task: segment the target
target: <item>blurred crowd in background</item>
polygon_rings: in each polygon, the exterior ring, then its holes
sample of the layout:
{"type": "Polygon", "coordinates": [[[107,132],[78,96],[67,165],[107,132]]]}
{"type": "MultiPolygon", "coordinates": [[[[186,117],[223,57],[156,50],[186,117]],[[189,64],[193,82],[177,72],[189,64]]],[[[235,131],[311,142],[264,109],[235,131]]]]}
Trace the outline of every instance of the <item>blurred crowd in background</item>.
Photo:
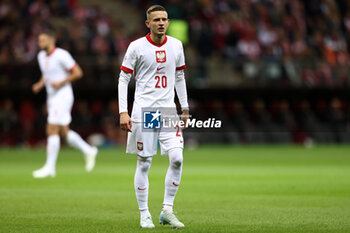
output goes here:
{"type": "MultiPolygon", "coordinates": [[[[203,103],[190,99],[191,112],[192,118],[203,120],[222,120],[222,127],[218,129],[187,129],[185,137],[191,146],[200,143],[234,143],[238,144],[253,143],[346,143],[350,143],[350,102],[335,98],[329,101],[323,101],[311,102],[306,100],[298,101],[277,100],[269,102],[259,99],[248,102],[243,102],[238,100],[228,101],[214,100],[203,103]]],[[[23,101],[17,107],[10,98],[1,102],[0,111],[0,141],[2,146],[26,145],[30,146],[43,145],[45,141],[46,108],[45,104],[39,107],[30,101],[23,101]]],[[[88,101],[84,100],[77,100],[72,111],[72,128],[79,132],[83,137],[90,138],[91,142],[100,146],[125,145],[126,133],[119,129],[117,101],[104,102],[99,100],[88,101]]]]}
{"type": "Polygon", "coordinates": [[[350,31],[350,2],[346,0],[251,0],[244,1],[234,0],[200,1],[174,0],[169,2],[167,7],[171,19],[180,17],[189,22],[191,41],[195,46],[199,63],[201,78],[207,78],[209,72],[206,68],[212,55],[220,56],[223,61],[230,63],[237,77],[242,77],[232,84],[243,85],[250,81],[253,85],[300,86],[314,87],[321,86],[337,86],[350,85],[349,71],[350,31]]]}
{"type": "MultiPolygon", "coordinates": [[[[145,9],[152,4],[161,4],[166,7],[172,23],[181,22],[182,32],[180,37],[184,44],[188,69],[187,74],[188,89],[195,88],[209,89],[223,87],[228,91],[243,87],[258,88],[323,88],[338,89],[350,87],[350,2],[346,0],[172,0],[165,1],[123,0],[86,1],[68,0],[0,0],[0,89],[9,91],[30,90],[33,83],[39,79],[40,73],[36,59],[38,51],[37,36],[40,31],[47,28],[56,29],[58,46],[68,50],[83,68],[85,78],[77,83],[76,94],[82,89],[92,92],[97,89],[116,92],[116,87],[120,64],[128,45],[132,40],[145,35],[147,31],[144,25],[145,9]],[[127,15],[122,12],[134,12],[127,15]]],[[[197,99],[191,100],[199,117],[215,117],[225,122],[223,132],[218,132],[221,136],[216,138],[221,142],[301,142],[313,140],[324,142],[348,142],[349,104],[348,99],[333,98],[332,100],[306,101],[286,101],[277,99],[269,102],[263,100],[249,101],[242,99],[234,100],[203,102],[197,99]]],[[[23,143],[38,144],[44,137],[45,132],[46,112],[45,106],[30,99],[26,100],[14,100],[10,97],[0,99],[0,110],[1,144],[14,145],[23,143]]],[[[117,102],[113,100],[101,101],[97,95],[95,101],[80,99],[74,105],[72,126],[87,137],[92,134],[101,134],[105,139],[104,144],[124,144],[125,134],[121,133],[118,126],[117,102]]],[[[206,136],[190,132],[191,137],[198,141],[207,141],[206,136]]]]}
{"type": "Polygon", "coordinates": [[[210,87],[214,84],[238,86],[252,85],[303,86],[311,87],[324,86],[350,86],[349,74],[350,70],[349,48],[350,40],[350,2],[343,0],[249,0],[244,1],[234,0],[211,0],[123,1],[123,7],[135,9],[135,19],[141,18],[136,29],[130,30],[130,25],[120,20],[126,15],[107,13],[108,3],[117,1],[108,0],[95,2],[91,1],[63,0],[0,0],[0,47],[1,85],[21,85],[25,87],[36,78],[26,74],[35,69],[37,49],[36,40],[38,33],[43,29],[53,26],[57,32],[59,46],[69,50],[83,66],[87,80],[84,84],[88,86],[106,86],[115,83],[115,78],[119,71],[120,62],[130,41],[146,34],[144,10],[150,5],[159,3],[165,5],[172,21],[183,20],[188,26],[188,31],[183,34],[187,58],[190,65],[189,85],[197,87],[210,87]],[[222,63],[229,67],[222,74],[222,63]],[[18,71],[19,66],[25,68],[18,71]]]}

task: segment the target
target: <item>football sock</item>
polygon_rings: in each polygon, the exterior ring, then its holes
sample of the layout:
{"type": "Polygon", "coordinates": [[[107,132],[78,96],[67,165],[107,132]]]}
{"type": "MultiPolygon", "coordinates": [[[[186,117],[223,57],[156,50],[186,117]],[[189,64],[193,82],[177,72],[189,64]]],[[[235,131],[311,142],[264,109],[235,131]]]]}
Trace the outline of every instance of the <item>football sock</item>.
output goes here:
{"type": "Polygon", "coordinates": [[[147,217],[151,216],[151,215],[148,209],[144,209],[146,210],[140,210],[140,218],[143,219],[147,217]]]}
{"type": "Polygon", "coordinates": [[[136,196],[139,208],[141,214],[141,218],[142,218],[146,217],[151,215],[150,214],[148,210],[148,195],[149,185],[148,176],[148,172],[151,166],[152,161],[152,157],[144,157],[138,156],[137,162],[137,166],[134,179],[134,184],[136,196]]]}
{"type": "Polygon", "coordinates": [[[173,206],[171,205],[167,205],[163,204],[163,209],[161,210],[165,211],[169,211],[172,212],[173,210],[173,206]]]}
{"type": "Polygon", "coordinates": [[[58,155],[58,154],[60,147],[60,139],[59,135],[49,135],[47,141],[47,157],[45,167],[49,168],[51,170],[55,170],[56,166],[56,162],[58,155]]]}
{"type": "Polygon", "coordinates": [[[174,202],[175,196],[180,184],[182,171],[183,161],[183,159],[182,148],[174,148],[169,151],[169,167],[166,175],[165,182],[165,189],[163,206],[163,210],[167,209],[172,211],[172,207],[174,202]]]}
{"type": "Polygon", "coordinates": [[[67,139],[66,137],[67,142],[70,146],[74,147],[80,150],[86,155],[92,150],[92,147],[81,138],[79,134],[78,134],[74,131],[70,129],[67,135],[67,139]]]}

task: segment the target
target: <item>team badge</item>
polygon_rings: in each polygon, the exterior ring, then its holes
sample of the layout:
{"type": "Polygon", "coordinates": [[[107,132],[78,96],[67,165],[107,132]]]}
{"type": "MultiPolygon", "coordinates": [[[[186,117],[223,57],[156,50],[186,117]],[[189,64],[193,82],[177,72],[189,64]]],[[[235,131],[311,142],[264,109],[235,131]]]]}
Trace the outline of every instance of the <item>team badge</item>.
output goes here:
{"type": "Polygon", "coordinates": [[[166,51],[164,50],[160,50],[162,51],[156,51],[156,59],[157,63],[165,63],[166,61],[166,51]]]}
{"type": "Polygon", "coordinates": [[[143,143],[141,142],[137,142],[137,149],[140,151],[144,150],[143,149],[143,143]]]}

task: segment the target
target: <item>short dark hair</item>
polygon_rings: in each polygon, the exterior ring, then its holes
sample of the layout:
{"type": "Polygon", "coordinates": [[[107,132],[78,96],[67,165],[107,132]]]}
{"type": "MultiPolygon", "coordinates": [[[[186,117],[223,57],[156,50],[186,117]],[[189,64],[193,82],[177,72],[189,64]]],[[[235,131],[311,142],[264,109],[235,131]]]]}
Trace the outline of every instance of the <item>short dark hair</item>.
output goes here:
{"type": "Polygon", "coordinates": [[[56,38],[56,34],[54,30],[48,29],[44,30],[39,33],[39,35],[42,34],[48,35],[50,37],[55,39],[56,38]]]}
{"type": "Polygon", "coordinates": [[[146,13],[147,18],[151,12],[160,11],[166,11],[165,7],[164,7],[160,5],[153,5],[149,7],[146,12],[146,13]]]}

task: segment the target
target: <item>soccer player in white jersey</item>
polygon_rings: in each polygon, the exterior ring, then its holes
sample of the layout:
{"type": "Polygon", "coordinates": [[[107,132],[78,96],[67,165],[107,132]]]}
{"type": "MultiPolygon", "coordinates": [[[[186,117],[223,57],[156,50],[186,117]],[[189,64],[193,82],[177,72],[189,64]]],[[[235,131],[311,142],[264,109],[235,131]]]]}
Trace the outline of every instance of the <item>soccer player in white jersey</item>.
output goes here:
{"type": "Polygon", "coordinates": [[[95,167],[95,160],[98,152],[97,148],[89,145],[75,132],[68,127],[71,121],[71,110],[74,100],[71,82],[81,78],[83,74],[79,65],[77,64],[68,51],[55,47],[55,38],[54,33],[50,31],[42,32],[38,37],[38,44],[40,51],[38,54],[38,61],[42,75],[39,81],[32,86],[33,93],[38,93],[45,85],[47,94],[47,102],[48,116],[46,129],[47,137],[47,155],[45,165],[40,169],[33,172],[33,176],[36,178],[55,177],[56,173],[56,162],[60,147],[60,137],[66,140],[68,144],[82,151],[85,156],[87,173],[95,167]]]}
{"type": "Polygon", "coordinates": [[[150,30],[149,34],[132,42],[129,46],[125,55],[121,68],[118,87],[120,116],[120,124],[122,129],[128,131],[127,149],[127,153],[133,154],[137,154],[137,166],[134,179],[134,186],[140,213],[140,226],[143,228],[155,228],[151,215],[148,209],[148,195],[149,191],[148,172],[150,168],[152,160],[152,156],[157,153],[157,142],[159,141],[161,147],[162,155],[169,154],[169,166],[165,180],[165,189],[163,207],[159,218],[160,224],[169,224],[174,228],[183,228],[184,224],[177,219],[173,212],[173,205],[175,196],[180,184],[183,161],[183,142],[182,131],[178,126],[177,131],[171,132],[162,130],[158,131],[147,132],[143,131],[142,108],[147,107],[157,108],[160,107],[169,107],[175,109],[174,96],[176,90],[182,109],[181,121],[186,122],[189,114],[189,109],[187,99],[186,83],[184,77],[184,69],[186,68],[182,43],[178,40],[165,34],[169,24],[169,20],[165,8],[159,5],[153,5],[146,12],[147,16],[146,25],[150,30]],[[127,90],[129,81],[134,76],[136,83],[135,96],[131,118],[128,116],[127,101],[127,90]]]}

